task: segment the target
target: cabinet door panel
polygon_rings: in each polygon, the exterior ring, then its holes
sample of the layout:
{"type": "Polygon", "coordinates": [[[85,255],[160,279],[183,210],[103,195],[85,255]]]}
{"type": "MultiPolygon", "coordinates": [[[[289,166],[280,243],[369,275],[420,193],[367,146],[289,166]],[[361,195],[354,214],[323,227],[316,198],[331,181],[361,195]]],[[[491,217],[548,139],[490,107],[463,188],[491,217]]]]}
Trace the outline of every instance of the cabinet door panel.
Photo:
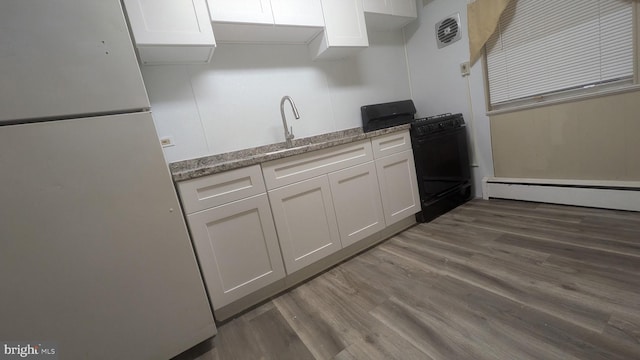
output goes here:
{"type": "Polygon", "coordinates": [[[329,178],[342,245],[346,247],[385,228],[382,205],[377,178],[376,168],[374,162],[370,162],[329,174],[329,178]]]}
{"type": "Polygon", "coordinates": [[[391,0],[391,5],[392,15],[399,16],[403,16],[415,18],[417,17],[417,13],[416,2],[415,0],[391,0]]]}
{"type": "Polygon", "coordinates": [[[378,175],[386,225],[388,226],[396,222],[420,211],[420,203],[413,155],[411,151],[405,151],[375,160],[378,175]]]}
{"type": "Polygon", "coordinates": [[[279,250],[277,237],[266,194],[260,195],[189,215],[188,218],[196,251],[214,309],[220,308],[284,277],[285,273],[279,250]]]}
{"type": "Polygon", "coordinates": [[[318,177],[269,191],[269,196],[285,265],[287,273],[290,274],[325,257],[341,248],[334,208],[327,176],[323,175],[318,177]]]}
{"type": "Polygon", "coordinates": [[[386,14],[391,14],[391,7],[390,0],[363,0],[363,6],[365,12],[372,12],[386,14]]]}
{"type": "Polygon", "coordinates": [[[124,0],[130,25],[137,48],[140,60],[144,64],[200,63],[210,62],[216,43],[213,33],[206,0],[124,0]]]}
{"type": "Polygon", "coordinates": [[[273,14],[275,24],[280,25],[305,26],[311,26],[324,27],[324,19],[320,0],[271,0],[271,3],[273,14]]]}
{"type": "Polygon", "coordinates": [[[273,24],[273,17],[270,2],[269,0],[245,0],[241,1],[235,0],[208,0],[212,21],[225,22],[250,23],[263,24],[273,24]]]}
{"type": "Polygon", "coordinates": [[[137,45],[164,45],[168,44],[183,45],[208,45],[213,44],[213,35],[205,0],[182,1],[168,0],[124,0],[129,18],[137,45]]]}
{"type": "Polygon", "coordinates": [[[368,46],[368,39],[365,22],[363,9],[361,0],[322,0],[323,11],[325,20],[325,26],[327,46],[368,46]]]}

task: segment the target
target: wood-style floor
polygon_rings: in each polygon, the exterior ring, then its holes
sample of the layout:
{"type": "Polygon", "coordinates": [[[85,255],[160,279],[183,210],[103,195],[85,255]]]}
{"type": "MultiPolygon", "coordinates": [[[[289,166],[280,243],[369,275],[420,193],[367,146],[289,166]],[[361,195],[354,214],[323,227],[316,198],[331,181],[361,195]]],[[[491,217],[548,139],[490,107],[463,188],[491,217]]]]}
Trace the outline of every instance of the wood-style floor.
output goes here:
{"type": "Polygon", "coordinates": [[[221,326],[217,337],[182,355],[179,359],[340,359],[512,359],[640,359],[640,213],[604,210],[500,200],[474,200],[426,224],[420,224],[349,260],[323,274],[221,326]]]}

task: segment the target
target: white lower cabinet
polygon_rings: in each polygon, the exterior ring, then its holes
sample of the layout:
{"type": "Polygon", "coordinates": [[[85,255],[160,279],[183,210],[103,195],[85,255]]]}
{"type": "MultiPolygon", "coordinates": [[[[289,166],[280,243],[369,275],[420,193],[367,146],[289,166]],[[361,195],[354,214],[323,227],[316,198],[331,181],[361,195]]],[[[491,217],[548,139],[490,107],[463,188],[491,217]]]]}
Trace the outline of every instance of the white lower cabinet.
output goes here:
{"type": "Polygon", "coordinates": [[[421,208],[419,196],[413,155],[411,150],[406,150],[391,155],[379,158],[375,160],[383,207],[386,226],[388,226],[420,211],[421,208]]]}
{"type": "Polygon", "coordinates": [[[214,310],[229,304],[284,277],[285,273],[278,244],[278,240],[270,210],[267,194],[263,194],[194,213],[187,216],[195,248],[214,310]]]}
{"type": "Polygon", "coordinates": [[[217,320],[222,320],[290,286],[289,280],[296,281],[347,256],[352,255],[381,239],[382,234],[393,224],[399,228],[420,209],[414,163],[409,134],[406,130],[275,160],[177,183],[203,276],[217,320]],[[316,267],[308,267],[316,262],[316,267]]]}
{"type": "Polygon", "coordinates": [[[343,248],[340,241],[329,181],[325,174],[314,178],[278,188],[268,192],[286,271],[289,274],[301,269],[343,248]]]}
{"type": "Polygon", "coordinates": [[[373,234],[384,229],[385,225],[375,163],[372,161],[328,174],[341,242],[344,247],[348,246],[373,234]]]}

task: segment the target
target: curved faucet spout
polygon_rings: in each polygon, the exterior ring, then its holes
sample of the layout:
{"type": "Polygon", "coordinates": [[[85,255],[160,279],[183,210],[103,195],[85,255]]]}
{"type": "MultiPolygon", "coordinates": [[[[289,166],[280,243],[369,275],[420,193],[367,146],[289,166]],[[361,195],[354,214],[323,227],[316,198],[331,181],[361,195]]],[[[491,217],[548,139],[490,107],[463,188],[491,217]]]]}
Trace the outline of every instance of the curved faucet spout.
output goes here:
{"type": "Polygon", "coordinates": [[[289,130],[286,120],[286,116],[284,111],[284,107],[285,101],[289,102],[292,108],[294,116],[298,120],[300,117],[299,113],[293,100],[290,96],[285,96],[281,98],[280,106],[281,116],[282,118],[284,130],[286,144],[287,148],[293,147],[293,142],[294,136],[292,130],[292,126],[289,130]]]}

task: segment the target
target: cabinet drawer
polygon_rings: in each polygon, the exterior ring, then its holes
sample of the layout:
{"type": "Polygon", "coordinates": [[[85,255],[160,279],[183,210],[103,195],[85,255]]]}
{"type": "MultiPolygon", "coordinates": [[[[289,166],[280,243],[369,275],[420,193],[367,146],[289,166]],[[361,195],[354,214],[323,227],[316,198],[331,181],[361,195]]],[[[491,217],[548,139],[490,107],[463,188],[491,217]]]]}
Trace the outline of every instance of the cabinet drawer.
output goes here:
{"type": "Polygon", "coordinates": [[[411,149],[411,141],[409,131],[403,131],[389,134],[374,138],[371,140],[373,149],[374,158],[378,159],[379,158],[411,149]]]}
{"type": "Polygon", "coordinates": [[[259,164],[249,167],[237,169],[204,177],[178,183],[178,187],[185,212],[189,214],[206,209],[266,192],[259,164]]]}
{"type": "Polygon", "coordinates": [[[266,185],[268,189],[272,189],[291,184],[352,166],[367,162],[373,159],[371,144],[369,140],[365,140],[357,142],[346,144],[268,162],[263,164],[263,172],[266,185]]]}

